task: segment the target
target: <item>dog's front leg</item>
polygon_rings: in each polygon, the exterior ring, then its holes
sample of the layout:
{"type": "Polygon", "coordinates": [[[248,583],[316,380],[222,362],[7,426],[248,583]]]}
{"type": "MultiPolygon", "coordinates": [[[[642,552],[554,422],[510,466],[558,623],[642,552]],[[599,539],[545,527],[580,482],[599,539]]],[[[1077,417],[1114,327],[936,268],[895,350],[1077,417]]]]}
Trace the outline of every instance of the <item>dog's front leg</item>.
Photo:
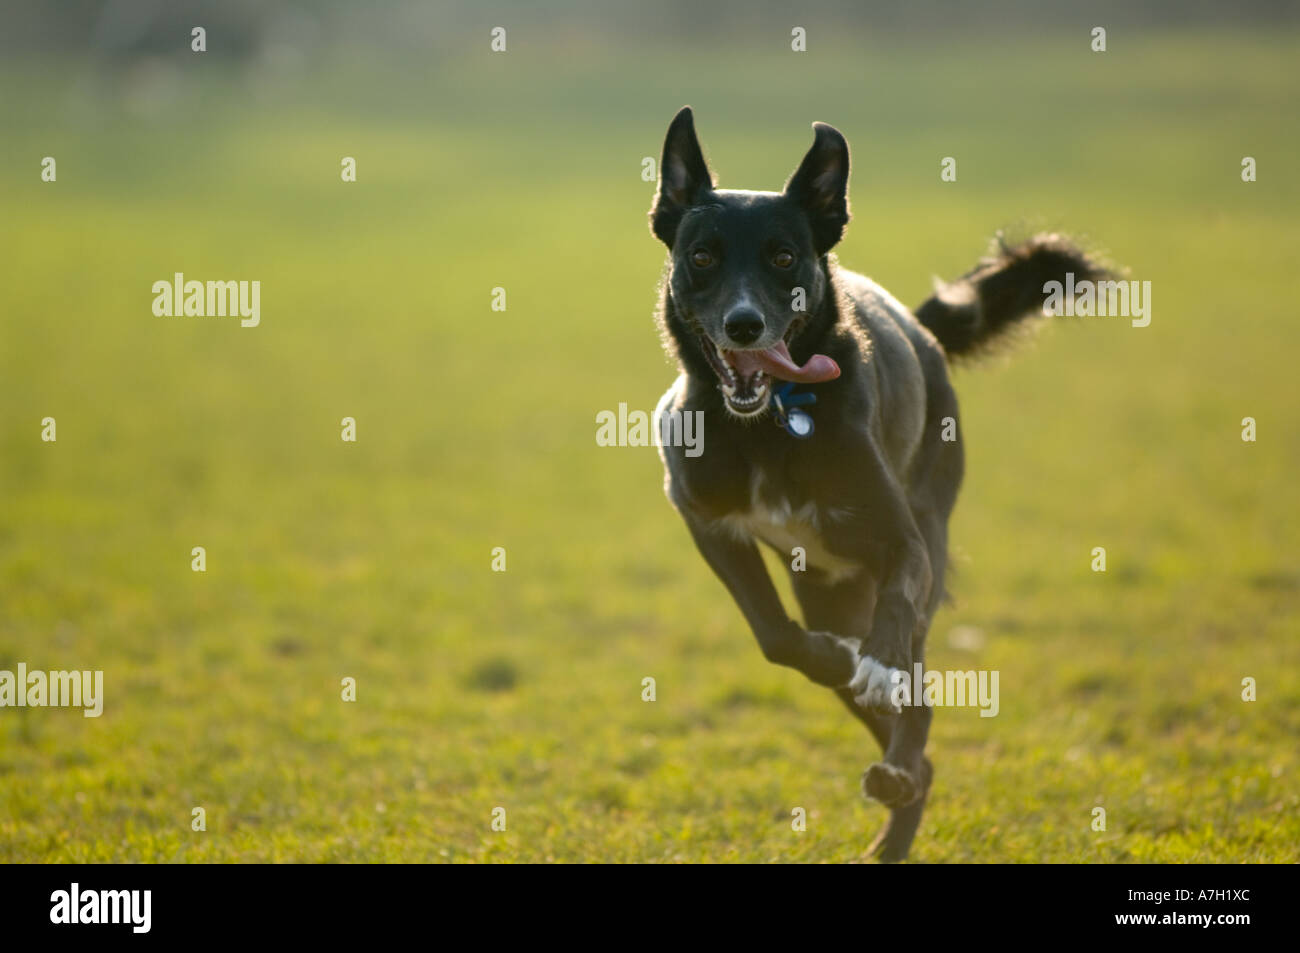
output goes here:
{"type": "Polygon", "coordinates": [[[898,713],[911,703],[912,661],[917,658],[928,624],[926,612],[933,582],[930,560],[923,538],[901,493],[889,480],[888,488],[882,495],[888,502],[876,511],[889,516],[878,524],[872,569],[879,582],[879,594],[873,610],[870,631],[862,641],[861,654],[850,688],[858,705],[877,711],[898,713]]]}
{"type": "Polygon", "coordinates": [[[796,669],[817,684],[834,688],[845,687],[854,675],[859,656],[851,644],[831,633],[806,631],[786,614],[757,548],[752,540],[739,538],[728,530],[700,523],[688,517],[687,522],[698,549],[715,573],[727,587],[749,624],[766,658],[771,662],[796,669]]]}
{"type": "Polygon", "coordinates": [[[862,642],[861,655],[850,688],[858,705],[882,712],[898,712],[911,701],[910,690],[915,639],[924,635],[927,622],[924,609],[928,600],[931,578],[928,555],[918,533],[915,538],[901,540],[886,562],[897,562],[886,574],[873,613],[870,632],[862,642]]]}

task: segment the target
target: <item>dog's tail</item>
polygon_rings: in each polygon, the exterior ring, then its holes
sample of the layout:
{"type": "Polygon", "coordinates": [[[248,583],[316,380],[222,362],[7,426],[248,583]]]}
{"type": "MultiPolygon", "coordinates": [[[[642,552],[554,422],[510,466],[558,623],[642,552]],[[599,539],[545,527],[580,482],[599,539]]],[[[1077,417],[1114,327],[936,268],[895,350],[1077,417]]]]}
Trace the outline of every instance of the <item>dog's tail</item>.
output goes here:
{"type": "Polygon", "coordinates": [[[950,357],[960,357],[977,353],[1002,333],[1028,318],[1042,314],[1047,293],[1043,285],[1054,280],[1065,285],[1067,273],[1073,273],[1074,283],[1104,279],[1112,272],[1063,236],[1043,233],[1010,247],[1000,234],[995,238],[991,252],[965,275],[949,283],[937,283],[936,292],[916,309],[915,313],[920,322],[936,336],[950,357]]]}

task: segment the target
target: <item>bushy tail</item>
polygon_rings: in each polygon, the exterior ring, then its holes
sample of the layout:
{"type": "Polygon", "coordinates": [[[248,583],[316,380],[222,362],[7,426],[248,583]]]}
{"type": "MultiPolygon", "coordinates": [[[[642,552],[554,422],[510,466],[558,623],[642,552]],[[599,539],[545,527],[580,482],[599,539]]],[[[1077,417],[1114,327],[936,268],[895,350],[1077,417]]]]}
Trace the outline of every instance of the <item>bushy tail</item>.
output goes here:
{"type": "Polygon", "coordinates": [[[1062,235],[1039,234],[1013,246],[1007,245],[1000,234],[995,240],[992,251],[971,271],[956,280],[938,286],[935,293],[918,307],[915,313],[920,322],[934,334],[952,358],[977,353],[1003,332],[1027,318],[1042,314],[1047,293],[1042,288],[1049,281],[1065,282],[1067,272],[1073,272],[1075,284],[1083,280],[1097,281],[1108,277],[1112,273],[1062,235]]]}

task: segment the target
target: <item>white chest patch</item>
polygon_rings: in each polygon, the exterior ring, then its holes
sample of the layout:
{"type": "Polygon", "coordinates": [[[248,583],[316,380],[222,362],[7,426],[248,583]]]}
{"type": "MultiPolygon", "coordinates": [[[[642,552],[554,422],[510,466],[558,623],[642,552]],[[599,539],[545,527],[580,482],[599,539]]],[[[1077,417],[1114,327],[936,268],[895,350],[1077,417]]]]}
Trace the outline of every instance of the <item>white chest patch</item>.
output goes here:
{"type": "Polygon", "coordinates": [[[771,545],[788,561],[794,559],[796,546],[804,551],[807,566],[823,571],[833,584],[851,578],[861,567],[858,563],[832,553],[823,541],[822,532],[826,520],[835,519],[837,515],[835,510],[819,510],[811,501],[795,509],[784,496],[775,501],[764,500],[759,491],[762,477],[756,472],[752,488],[750,510],[726,515],[722,521],[732,532],[743,538],[757,538],[771,545]]]}

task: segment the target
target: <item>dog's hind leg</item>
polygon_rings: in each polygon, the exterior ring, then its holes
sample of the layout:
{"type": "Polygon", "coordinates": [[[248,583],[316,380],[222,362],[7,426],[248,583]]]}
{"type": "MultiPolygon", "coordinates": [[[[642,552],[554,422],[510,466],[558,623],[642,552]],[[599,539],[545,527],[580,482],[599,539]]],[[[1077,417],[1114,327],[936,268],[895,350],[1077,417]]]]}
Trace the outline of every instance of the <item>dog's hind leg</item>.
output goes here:
{"type": "MultiPolygon", "coordinates": [[[[841,698],[871,730],[884,749],[884,760],[868,767],[862,777],[862,791],[867,797],[880,802],[891,810],[889,823],[871,846],[871,853],[884,862],[896,862],[906,858],[919,824],[933,779],[933,766],[924,754],[934,710],[917,698],[899,714],[883,716],[863,710],[855,704],[852,693],[848,692],[841,698]],[[883,719],[887,724],[876,724],[883,719]]],[[[932,619],[943,597],[942,583],[946,566],[946,521],[951,504],[922,508],[914,513],[926,543],[934,571],[935,584],[928,606],[927,619],[932,619]]],[[[924,665],[926,632],[919,632],[913,643],[913,663],[924,665]]]]}
{"type": "MultiPolygon", "coordinates": [[[[841,632],[853,637],[861,637],[869,628],[875,597],[875,585],[863,579],[831,586],[820,581],[815,573],[790,572],[791,583],[809,627],[841,632]]],[[[885,802],[891,813],[886,826],[869,847],[869,854],[885,862],[896,862],[905,858],[919,826],[933,771],[928,760],[921,755],[915,772],[921,783],[919,791],[908,794],[909,803],[898,806],[885,802]]],[[[850,688],[836,689],[836,695],[851,713],[866,726],[887,759],[892,748],[898,757],[900,749],[894,741],[900,732],[903,715],[885,713],[863,708],[856,701],[850,688]]],[[[864,793],[877,800],[885,801],[866,789],[864,774],[864,793]]]]}
{"type": "MultiPolygon", "coordinates": [[[[862,777],[862,789],[865,795],[898,812],[925,798],[932,778],[932,768],[924,754],[934,710],[917,697],[895,717],[882,762],[868,766],[862,777]]],[[[923,666],[928,623],[942,600],[944,571],[946,562],[946,515],[929,508],[913,512],[929,553],[935,581],[927,607],[927,628],[916,633],[912,645],[913,664],[923,666]]],[[[919,822],[920,810],[918,806],[915,819],[919,822]]]]}
{"type": "MultiPolygon", "coordinates": [[[[918,829],[933,775],[932,764],[922,755],[918,772],[921,783],[920,794],[901,807],[890,807],[890,817],[885,827],[869,847],[868,853],[884,862],[896,862],[905,859],[918,829]]],[[[888,752],[902,716],[865,710],[857,704],[851,691],[842,688],[835,693],[854,716],[866,726],[884,752],[888,752]]],[[[867,791],[867,779],[879,765],[872,765],[863,776],[864,793],[876,800],[885,800],[867,791]]]]}
{"type": "MultiPolygon", "coordinates": [[[[913,799],[899,807],[891,807],[889,821],[867,850],[869,854],[878,858],[881,862],[892,863],[906,859],[920,822],[928,796],[933,776],[933,770],[930,760],[921,755],[916,775],[919,779],[920,791],[913,799]]],[[[882,782],[877,780],[887,761],[869,767],[863,776],[863,791],[875,799],[881,800],[868,789],[870,784],[882,782]]]]}

